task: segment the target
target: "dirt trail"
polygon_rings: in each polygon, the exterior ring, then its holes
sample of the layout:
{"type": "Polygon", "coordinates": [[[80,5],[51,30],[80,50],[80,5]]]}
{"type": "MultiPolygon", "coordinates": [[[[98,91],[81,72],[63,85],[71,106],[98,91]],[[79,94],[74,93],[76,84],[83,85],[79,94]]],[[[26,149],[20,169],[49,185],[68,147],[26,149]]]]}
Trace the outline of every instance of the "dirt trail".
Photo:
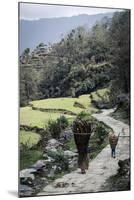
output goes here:
{"type": "Polygon", "coordinates": [[[114,111],[113,109],[108,109],[110,110],[103,110],[103,112],[98,114],[93,114],[93,115],[97,120],[101,121],[110,127],[114,130],[115,134],[121,133],[119,139],[116,152],[116,158],[111,158],[110,146],[108,145],[98,154],[96,158],[92,160],[89,164],[89,168],[86,174],[81,174],[79,169],[68,174],[63,176],[62,178],[57,179],[51,184],[44,187],[43,191],[38,194],[39,195],[47,195],[62,194],[73,193],[90,192],[94,192],[103,191],[102,187],[105,183],[107,179],[111,176],[116,174],[118,169],[118,162],[119,160],[123,160],[127,158],[129,158],[129,126],[124,123],[114,119],[108,115],[114,111]],[[67,183],[65,187],[61,188],[56,188],[55,186],[58,182],[62,182],[67,183]],[[121,132],[123,127],[125,131],[121,132]]]}

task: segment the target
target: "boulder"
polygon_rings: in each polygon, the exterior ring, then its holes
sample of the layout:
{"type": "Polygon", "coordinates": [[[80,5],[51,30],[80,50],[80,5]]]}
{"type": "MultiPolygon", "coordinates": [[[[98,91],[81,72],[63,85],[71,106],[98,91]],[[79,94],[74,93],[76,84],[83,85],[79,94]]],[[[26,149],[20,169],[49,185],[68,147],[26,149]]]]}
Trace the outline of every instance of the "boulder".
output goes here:
{"type": "Polygon", "coordinates": [[[36,169],[32,168],[28,168],[30,169],[25,169],[20,171],[20,178],[26,179],[29,178],[33,180],[35,179],[35,177],[33,173],[37,172],[36,171],[36,169]]]}
{"type": "Polygon", "coordinates": [[[19,194],[21,197],[25,197],[32,196],[34,194],[34,190],[30,187],[29,186],[20,184],[19,187],[19,194]]]}
{"type": "Polygon", "coordinates": [[[47,141],[49,142],[48,143],[45,149],[48,151],[53,149],[54,150],[58,148],[58,147],[64,145],[55,139],[51,139],[47,141]]]}
{"type": "Polygon", "coordinates": [[[54,178],[57,167],[55,164],[51,169],[48,175],[47,176],[47,177],[52,178],[54,178]]]}
{"type": "Polygon", "coordinates": [[[77,167],[78,160],[75,156],[74,158],[69,160],[69,166],[68,164],[69,169],[75,169],[73,168],[77,167]]]}
{"type": "Polygon", "coordinates": [[[49,156],[45,153],[44,155],[43,153],[43,157],[44,159],[46,164],[49,163],[54,162],[56,160],[54,159],[53,158],[49,156]]]}
{"type": "Polygon", "coordinates": [[[60,143],[55,139],[50,139],[48,142],[48,146],[56,147],[60,145],[60,143]]]}
{"type": "Polygon", "coordinates": [[[118,163],[119,167],[118,171],[120,175],[129,175],[130,171],[130,159],[126,159],[124,160],[119,160],[118,163]]]}
{"type": "Polygon", "coordinates": [[[64,156],[68,158],[78,157],[77,156],[78,154],[73,152],[69,150],[65,150],[67,151],[64,151],[64,156]]]}
{"type": "Polygon", "coordinates": [[[33,165],[32,166],[33,168],[37,170],[41,170],[44,166],[45,168],[46,162],[45,160],[44,160],[39,160],[33,165]]]}
{"type": "Polygon", "coordinates": [[[49,157],[55,158],[55,156],[57,153],[57,149],[55,148],[51,148],[47,150],[49,151],[47,153],[49,157]]]}

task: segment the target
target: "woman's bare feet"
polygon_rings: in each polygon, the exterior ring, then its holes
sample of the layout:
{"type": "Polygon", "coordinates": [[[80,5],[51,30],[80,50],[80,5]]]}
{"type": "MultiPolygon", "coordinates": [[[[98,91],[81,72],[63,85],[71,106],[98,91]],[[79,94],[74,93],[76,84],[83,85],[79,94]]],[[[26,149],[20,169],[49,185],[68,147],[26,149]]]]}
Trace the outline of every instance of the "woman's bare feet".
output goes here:
{"type": "Polygon", "coordinates": [[[86,173],[85,169],[81,169],[81,174],[85,174],[86,173]]]}

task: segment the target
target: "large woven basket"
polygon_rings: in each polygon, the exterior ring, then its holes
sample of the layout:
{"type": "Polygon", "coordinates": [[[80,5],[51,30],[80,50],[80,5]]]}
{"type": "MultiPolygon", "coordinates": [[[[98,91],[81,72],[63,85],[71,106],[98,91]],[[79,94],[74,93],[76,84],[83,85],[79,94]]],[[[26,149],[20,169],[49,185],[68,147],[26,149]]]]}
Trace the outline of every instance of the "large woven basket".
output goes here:
{"type": "Polygon", "coordinates": [[[88,145],[91,134],[91,123],[89,123],[85,121],[80,120],[76,120],[75,122],[74,120],[73,126],[73,130],[75,143],[77,147],[79,153],[86,153],[88,150],[88,145]]]}

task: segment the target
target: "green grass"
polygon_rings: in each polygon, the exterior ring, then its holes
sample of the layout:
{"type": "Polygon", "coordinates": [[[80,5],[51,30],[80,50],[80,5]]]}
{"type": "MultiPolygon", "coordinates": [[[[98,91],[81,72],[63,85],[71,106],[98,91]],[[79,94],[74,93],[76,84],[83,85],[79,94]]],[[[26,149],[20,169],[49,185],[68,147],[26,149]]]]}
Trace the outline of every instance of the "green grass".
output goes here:
{"type": "MultiPolygon", "coordinates": [[[[23,125],[36,126],[42,128],[44,128],[47,124],[49,120],[55,120],[61,116],[61,113],[55,113],[43,112],[36,110],[32,110],[32,108],[30,107],[25,107],[20,109],[20,124],[23,125]]],[[[65,115],[69,120],[73,119],[74,117],[75,116],[65,115]]]]}
{"type": "MultiPolygon", "coordinates": [[[[38,108],[63,109],[71,111],[77,114],[81,112],[82,111],[88,112],[90,114],[96,111],[96,109],[92,106],[91,101],[91,100],[89,97],[89,95],[82,95],[78,98],[53,98],[42,100],[34,101],[30,102],[34,105],[33,106],[38,108]],[[75,107],[73,106],[75,101],[79,102],[79,103],[83,104],[86,109],[78,108],[80,107],[75,107]]],[[[55,120],[61,116],[63,114],[56,112],[58,113],[50,112],[43,112],[36,110],[32,110],[32,108],[27,106],[27,107],[20,108],[20,124],[23,125],[36,126],[42,128],[44,128],[47,124],[49,120],[55,120]]],[[[74,116],[64,114],[64,115],[69,121],[70,122],[76,117],[74,116]]]]}
{"type": "Polygon", "coordinates": [[[28,131],[21,130],[20,133],[20,143],[21,143],[28,146],[30,148],[34,145],[36,145],[40,139],[40,135],[36,133],[28,131]]]}
{"type": "Polygon", "coordinates": [[[68,141],[67,141],[66,145],[69,150],[72,151],[76,150],[76,147],[75,142],[73,137],[68,141]]]}
{"type": "Polygon", "coordinates": [[[121,109],[115,112],[110,115],[111,116],[117,120],[119,120],[129,125],[130,123],[130,121],[128,113],[121,109]]]}
{"type": "Polygon", "coordinates": [[[38,150],[32,150],[28,149],[30,150],[22,151],[20,153],[20,170],[27,168],[33,165],[37,160],[42,159],[42,152],[38,150]]]}
{"type": "Polygon", "coordinates": [[[92,110],[89,95],[83,95],[78,98],[69,98],[71,97],[65,98],[52,98],[43,100],[35,101],[30,102],[33,106],[38,108],[55,109],[63,109],[71,111],[77,114],[84,110],[86,110],[78,107],[75,107],[73,106],[75,101],[76,101],[84,105],[86,109],[92,110]]]}
{"type": "Polygon", "coordinates": [[[105,89],[100,89],[95,92],[92,92],[92,93],[93,100],[97,100],[95,101],[101,100],[101,96],[103,98],[109,90],[108,88],[103,88],[105,89]]]}

